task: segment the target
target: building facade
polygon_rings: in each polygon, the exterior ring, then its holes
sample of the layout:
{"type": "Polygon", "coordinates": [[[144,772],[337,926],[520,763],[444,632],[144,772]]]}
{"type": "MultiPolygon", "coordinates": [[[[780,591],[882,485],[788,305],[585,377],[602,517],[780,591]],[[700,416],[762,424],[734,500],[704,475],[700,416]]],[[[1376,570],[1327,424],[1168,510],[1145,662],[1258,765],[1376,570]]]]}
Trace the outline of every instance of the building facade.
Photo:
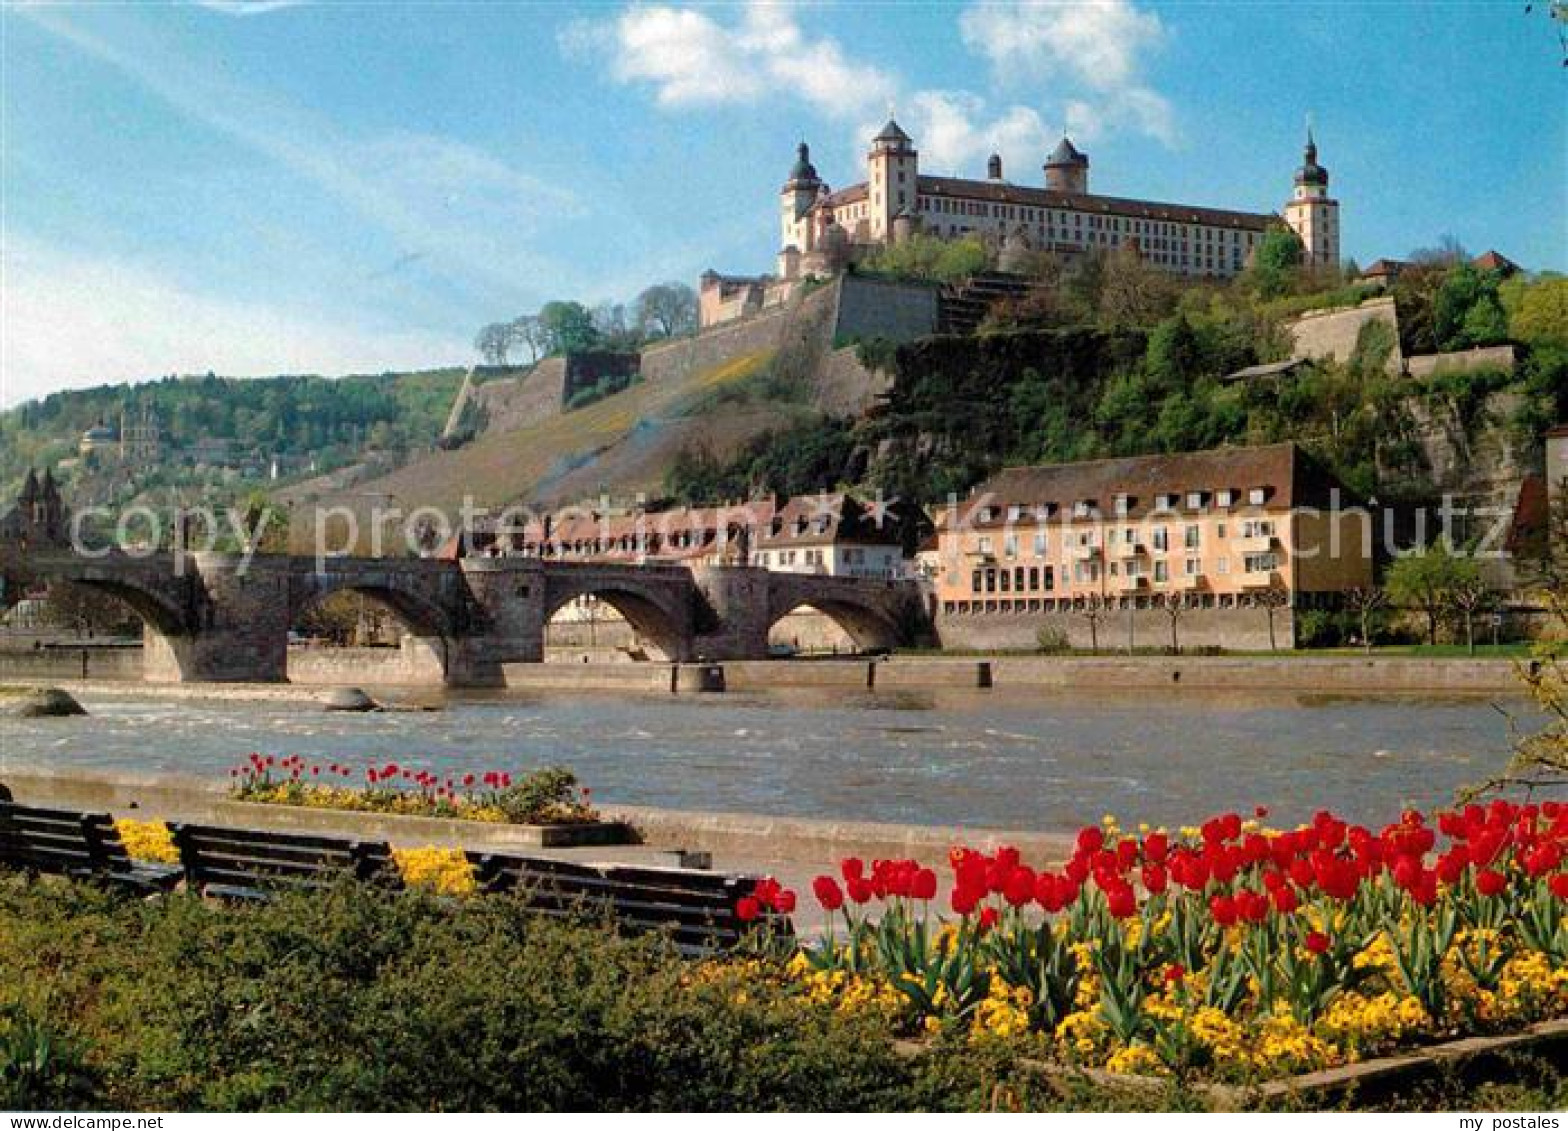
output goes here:
{"type": "Polygon", "coordinates": [[[776,571],[892,580],[908,576],[903,550],[903,532],[912,515],[902,508],[879,508],[840,492],[781,500],[768,498],[708,507],[685,507],[614,514],[574,508],[541,517],[530,517],[514,526],[492,525],[469,532],[463,545],[454,539],[442,552],[446,554],[519,555],[565,560],[617,562],[632,564],[752,565],[776,571]]]}
{"type": "Polygon", "coordinates": [[[1340,256],[1338,202],[1328,195],[1328,170],[1318,163],[1316,145],[1309,132],[1303,163],[1295,175],[1295,189],[1281,216],[1098,195],[1089,190],[1089,158],[1064,137],[1043,164],[1043,188],[1013,183],[1004,178],[1000,155],[990,156],[984,180],[922,174],[914,140],[892,119],[873,139],[867,157],[867,180],[833,192],[819,176],[804,141],[781,192],[778,275],[781,280],[832,273],[861,250],[896,241],[917,231],[948,238],[979,236],[1007,251],[1044,251],[1067,255],[1131,247],[1150,263],[1183,276],[1226,278],[1242,272],[1268,226],[1284,222],[1302,239],[1306,263],[1318,267],[1338,267],[1340,256]]]}
{"type": "Polygon", "coordinates": [[[971,497],[949,510],[938,525],[933,584],[941,616],[960,619],[1072,612],[1089,604],[1117,609],[1156,608],[1178,596],[1194,609],[1236,609],[1264,603],[1299,605],[1331,603],[1339,593],[1373,584],[1373,518],[1324,469],[1292,443],[1006,470],[976,488],[971,497]]]}

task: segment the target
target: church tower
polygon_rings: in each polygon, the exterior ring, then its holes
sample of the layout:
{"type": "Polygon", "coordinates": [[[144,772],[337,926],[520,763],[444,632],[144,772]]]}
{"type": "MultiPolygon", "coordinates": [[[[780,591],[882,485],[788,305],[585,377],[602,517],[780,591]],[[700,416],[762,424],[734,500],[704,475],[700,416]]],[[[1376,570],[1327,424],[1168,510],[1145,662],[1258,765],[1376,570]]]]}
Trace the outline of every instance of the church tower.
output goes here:
{"type": "Polygon", "coordinates": [[[797,146],[797,159],[781,191],[781,251],[793,247],[801,253],[811,250],[807,245],[809,224],[806,215],[817,199],[822,186],[816,170],[810,161],[809,146],[803,141],[797,146]]]}
{"type": "Polygon", "coordinates": [[[1303,164],[1296,172],[1292,198],[1284,207],[1285,220],[1302,242],[1304,250],[1304,263],[1308,268],[1335,269],[1340,264],[1339,203],[1328,194],[1329,174],[1317,161],[1317,149],[1309,126],[1305,147],[1303,164]]]}
{"type": "Polygon", "coordinates": [[[868,198],[870,213],[870,237],[877,242],[890,242],[893,232],[893,220],[902,213],[913,217],[918,212],[918,154],[909,135],[891,118],[873,140],[868,159],[868,198]]]}

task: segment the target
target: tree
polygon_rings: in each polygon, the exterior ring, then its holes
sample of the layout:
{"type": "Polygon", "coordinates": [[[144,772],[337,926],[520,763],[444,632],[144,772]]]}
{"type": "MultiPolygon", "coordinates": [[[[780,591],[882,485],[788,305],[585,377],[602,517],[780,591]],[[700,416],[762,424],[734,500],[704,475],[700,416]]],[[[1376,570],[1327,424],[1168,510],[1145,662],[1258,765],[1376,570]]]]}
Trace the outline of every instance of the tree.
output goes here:
{"type": "Polygon", "coordinates": [[[1517,302],[1510,311],[1509,330],[1511,336],[1521,341],[1534,344],[1547,342],[1568,345],[1568,277],[1557,276],[1538,280],[1530,284],[1520,284],[1517,302]]]}
{"type": "Polygon", "coordinates": [[[1391,599],[1402,607],[1418,609],[1426,617],[1428,642],[1436,645],[1439,621],[1443,613],[1450,605],[1460,587],[1479,582],[1479,570],[1474,558],[1457,556],[1451,552],[1445,540],[1440,539],[1429,548],[1400,556],[1389,569],[1385,584],[1391,599]]]}
{"type": "Polygon", "coordinates": [[[1259,294],[1265,298],[1276,298],[1289,292],[1299,276],[1303,258],[1303,250],[1300,239],[1290,228],[1275,224],[1265,232],[1255,251],[1250,273],[1259,294]]]}
{"type": "Polygon", "coordinates": [[[1292,594],[1288,589],[1278,583],[1272,583],[1265,588],[1258,591],[1252,595],[1252,600],[1255,605],[1264,609],[1266,613],[1270,651],[1277,651],[1276,622],[1276,615],[1279,610],[1288,607],[1292,601],[1292,594]]]}
{"type": "Polygon", "coordinates": [[[667,338],[694,331],[697,324],[698,298],[692,288],[682,283],[673,281],[650,286],[638,295],[634,305],[635,325],[647,335],[667,338]]]}
{"type": "Polygon", "coordinates": [[[71,630],[79,637],[110,633],[121,634],[132,630],[138,620],[136,614],[119,599],[93,587],[63,582],[49,583],[45,602],[40,611],[40,621],[54,627],[71,630]]]}
{"type": "Polygon", "coordinates": [[[537,315],[546,353],[553,354],[579,352],[594,348],[598,344],[599,336],[590,311],[580,303],[573,301],[555,300],[546,304],[537,315]]]}
{"type": "Polygon", "coordinates": [[[545,333],[537,315],[525,314],[517,317],[508,325],[509,339],[512,344],[527,350],[530,364],[534,363],[546,352],[547,342],[545,333]]]}
{"type": "Polygon", "coordinates": [[[1171,274],[1147,263],[1133,246],[1126,245],[1105,256],[1099,298],[1099,322],[1110,327],[1152,325],[1170,311],[1175,299],[1174,285],[1171,274]]]}
{"type": "Polygon", "coordinates": [[[1090,594],[1075,605],[1073,611],[1085,619],[1089,627],[1091,639],[1091,652],[1098,655],[1098,625],[1110,613],[1110,605],[1108,599],[1099,594],[1090,594]]]}
{"type": "Polygon", "coordinates": [[[476,349],[487,364],[498,366],[505,365],[513,340],[509,324],[503,323],[491,323],[482,328],[477,335],[474,343],[476,349]]]}
{"type": "Polygon", "coordinates": [[[1182,616],[1197,606],[1196,595],[1186,592],[1171,592],[1160,595],[1160,607],[1166,614],[1170,623],[1170,647],[1172,654],[1179,653],[1178,624],[1182,616]]]}
{"type": "Polygon", "coordinates": [[[1497,593],[1476,572],[1476,576],[1462,580],[1455,585],[1451,595],[1451,603],[1464,622],[1467,651],[1470,656],[1475,654],[1474,626],[1476,615],[1490,607],[1495,601],[1497,593]]]}
{"type": "Polygon", "coordinates": [[[1375,586],[1353,588],[1344,594],[1346,608],[1357,617],[1362,645],[1367,654],[1371,652],[1376,628],[1376,614],[1388,605],[1388,596],[1385,591],[1375,586]]]}

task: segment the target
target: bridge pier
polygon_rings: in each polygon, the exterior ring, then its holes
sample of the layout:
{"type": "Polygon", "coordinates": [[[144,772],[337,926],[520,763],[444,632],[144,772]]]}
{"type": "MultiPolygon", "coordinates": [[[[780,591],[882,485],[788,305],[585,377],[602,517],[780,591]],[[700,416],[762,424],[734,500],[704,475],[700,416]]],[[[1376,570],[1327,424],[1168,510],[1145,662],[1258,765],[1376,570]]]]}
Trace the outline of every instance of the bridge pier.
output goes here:
{"type": "Polygon", "coordinates": [[[769,632],[772,621],[770,610],[770,574],[766,569],[749,566],[707,565],[692,568],[693,579],[707,605],[693,638],[692,655],[698,660],[762,659],[767,657],[769,632]]]}
{"type": "Polygon", "coordinates": [[[288,568],[257,558],[247,564],[240,556],[217,554],[189,554],[181,564],[199,578],[200,585],[194,588],[187,624],[178,629],[164,629],[150,622],[144,628],[144,679],[157,682],[283,682],[287,673],[287,646],[291,615],[288,568]]]}
{"type": "Polygon", "coordinates": [[[496,687],[504,685],[504,663],[543,662],[546,593],[544,563],[536,558],[507,557],[497,558],[469,557],[458,561],[479,621],[453,640],[448,649],[444,680],[449,687],[496,687]]]}

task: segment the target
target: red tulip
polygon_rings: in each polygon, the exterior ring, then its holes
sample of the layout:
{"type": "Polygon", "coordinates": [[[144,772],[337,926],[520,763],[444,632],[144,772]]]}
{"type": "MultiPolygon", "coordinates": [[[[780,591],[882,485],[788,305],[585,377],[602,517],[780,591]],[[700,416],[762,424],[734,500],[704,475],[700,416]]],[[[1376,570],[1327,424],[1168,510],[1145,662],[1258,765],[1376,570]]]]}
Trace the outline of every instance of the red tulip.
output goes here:
{"type": "Polygon", "coordinates": [[[913,898],[925,901],[935,897],[937,889],[937,878],[935,872],[926,868],[921,868],[915,874],[911,883],[910,893],[913,898]]]}
{"type": "Polygon", "coordinates": [[[864,862],[858,858],[851,857],[843,860],[840,866],[841,874],[846,882],[864,878],[865,869],[864,862]]]}
{"type": "Polygon", "coordinates": [[[1081,829],[1077,835],[1076,844],[1080,854],[1089,854],[1099,851],[1104,843],[1104,835],[1100,827],[1088,826],[1081,829]]]}
{"type": "Polygon", "coordinates": [[[760,913],[760,906],[758,900],[751,896],[743,896],[737,902],[736,909],[737,917],[743,922],[750,922],[755,920],[760,913]]]}
{"type": "Polygon", "coordinates": [[[1119,919],[1128,918],[1136,912],[1136,898],[1132,887],[1125,885],[1113,888],[1106,893],[1108,907],[1112,916],[1119,919]]]}
{"type": "Polygon", "coordinates": [[[1152,833],[1143,841],[1143,853],[1146,860],[1158,864],[1164,864],[1168,854],[1168,837],[1160,833],[1152,833]]]}
{"type": "Polygon", "coordinates": [[[999,919],[999,913],[995,907],[987,906],[981,910],[978,923],[980,933],[986,933],[995,926],[999,919]]]}
{"type": "Polygon", "coordinates": [[[1162,894],[1168,886],[1168,877],[1166,871],[1160,864],[1151,862],[1145,865],[1142,870],[1141,877],[1144,888],[1152,895],[1162,894]]]}
{"type": "Polygon", "coordinates": [[[1554,896],[1561,900],[1568,901],[1568,872],[1561,872],[1552,876],[1548,882],[1549,889],[1554,896]]]}
{"type": "Polygon", "coordinates": [[[1481,895],[1491,897],[1498,895],[1507,888],[1508,882],[1505,876],[1493,870],[1484,870],[1476,874],[1475,881],[1476,888],[1481,895]]]}
{"type": "Polygon", "coordinates": [[[1320,955],[1326,953],[1330,947],[1330,940],[1327,935],[1319,931],[1313,930],[1306,935],[1304,942],[1305,948],[1311,953],[1320,955]]]}
{"type": "Polygon", "coordinates": [[[1281,914],[1289,914],[1295,911],[1299,906],[1299,900],[1293,887],[1283,886],[1273,890],[1270,897],[1276,910],[1281,914]]]}
{"type": "Polygon", "coordinates": [[[838,910],[844,903],[844,894],[837,881],[829,876],[823,875],[816,877],[813,881],[813,893],[823,908],[830,913],[838,910]]]}
{"type": "Polygon", "coordinates": [[[856,878],[847,881],[846,886],[850,900],[858,904],[865,904],[871,899],[874,893],[871,884],[864,879],[856,878]]]}
{"type": "Polygon", "coordinates": [[[1186,970],[1182,965],[1173,963],[1167,967],[1164,973],[1164,981],[1168,984],[1178,984],[1182,982],[1186,975],[1186,970]]]}
{"type": "Polygon", "coordinates": [[[966,887],[955,887],[950,894],[950,903],[954,913],[963,916],[968,916],[973,912],[980,898],[974,889],[966,887]]]}
{"type": "Polygon", "coordinates": [[[1234,925],[1237,919],[1237,910],[1235,901],[1232,897],[1225,895],[1215,895],[1210,900],[1210,910],[1212,918],[1220,927],[1228,927],[1234,925]]]}
{"type": "Polygon", "coordinates": [[[774,907],[780,913],[786,915],[792,914],[796,908],[797,899],[795,891],[791,889],[781,889],[775,898],[774,907]]]}

